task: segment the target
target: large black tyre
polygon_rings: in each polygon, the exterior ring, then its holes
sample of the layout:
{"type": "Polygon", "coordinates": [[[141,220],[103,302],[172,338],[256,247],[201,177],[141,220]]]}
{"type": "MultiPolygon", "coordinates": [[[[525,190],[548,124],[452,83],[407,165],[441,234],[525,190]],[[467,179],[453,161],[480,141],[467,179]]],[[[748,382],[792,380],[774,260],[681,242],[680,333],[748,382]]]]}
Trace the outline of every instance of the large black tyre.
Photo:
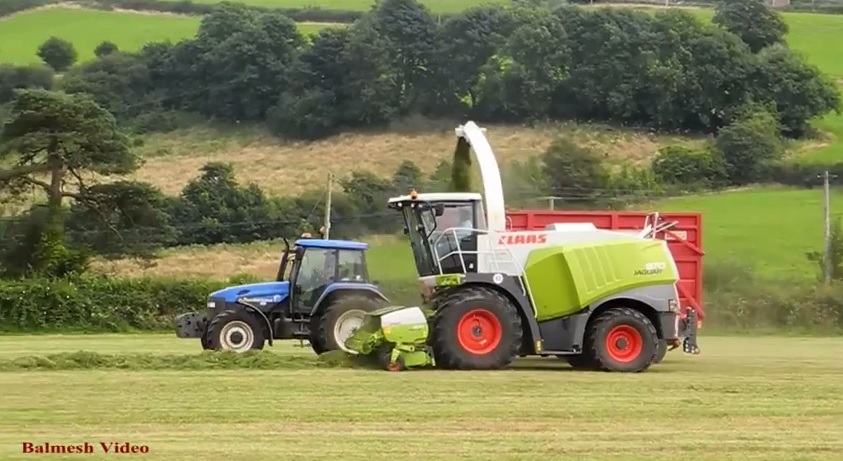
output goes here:
{"type": "Polygon", "coordinates": [[[204,350],[211,350],[212,348],[209,341],[208,334],[208,328],[206,327],[203,332],[200,338],[200,342],[203,349],[204,350]]]}
{"type": "Polygon", "coordinates": [[[323,352],[337,350],[342,350],[350,353],[354,352],[347,349],[344,342],[360,325],[366,313],[376,310],[384,306],[385,302],[372,296],[367,296],[356,294],[335,297],[319,317],[319,324],[318,333],[315,339],[318,346],[323,348],[323,352]]]}
{"type": "Polygon", "coordinates": [[[590,350],[581,354],[564,356],[564,358],[571,367],[577,370],[594,370],[599,369],[599,365],[595,359],[590,354],[590,350]]]}
{"type": "Polygon", "coordinates": [[[318,355],[320,355],[328,351],[325,347],[321,340],[319,336],[319,327],[321,318],[319,316],[315,316],[311,318],[309,326],[310,331],[309,338],[309,342],[313,351],[318,355]]]}
{"type": "Polygon", "coordinates": [[[522,322],[516,307],[509,300],[492,289],[476,287],[456,288],[439,302],[433,320],[431,345],[437,366],[449,369],[498,369],[508,366],[515,358],[520,348],[523,334],[522,322]]]}
{"type": "Polygon", "coordinates": [[[620,307],[610,309],[600,314],[590,326],[586,343],[599,368],[605,371],[622,372],[641,372],[649,368],[656,356],[659,339],[656,329],[652,323],[644,314],[632,309],[620,307]]]}
{"type": "Polygon", "coordinates": [[[231,350],[237,352],[245,352],[249,350],[258,350],[263,349],[265,341],[265,330],[261,320],[254,314],[244,309],[230,309],[222,312],[212,319],[207,328],[206,341],[210,349],[217,350],[231,350]]]}
{"type": "Polygon", "coordinates": [[[656,354],[653,360],[654,365],[663,361],[666,355],[668,348],[667,340],[660,340],[658,344],[656,354]]]}

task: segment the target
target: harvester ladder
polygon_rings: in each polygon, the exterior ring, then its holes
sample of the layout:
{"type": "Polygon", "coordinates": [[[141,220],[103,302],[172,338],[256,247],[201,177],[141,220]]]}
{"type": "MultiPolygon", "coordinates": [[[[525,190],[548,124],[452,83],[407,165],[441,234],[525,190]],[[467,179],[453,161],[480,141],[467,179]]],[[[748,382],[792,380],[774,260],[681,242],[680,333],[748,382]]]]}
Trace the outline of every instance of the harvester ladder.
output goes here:
{"type": "Polygon", "coordinates": [[[474,234],[483,234],[488,235],[488,231],[483,229],[467,228],[456,227],[447,229],[439,234],[432,244],[432,249],[437,261],[437,267],[440,275],[444,275],[441,262],[447,258],[455,255],[459,257],[462,273],[464,274],[468,273],[464,258],[464,254],[476,254],[474,255],[486,254],[490,255],[490,265],[494,268],[494,272],[504,273],[512,275],[510,271],[501,269],[501,264],[511,264],[514,268],[523,295],[527,297],[536,316],[535,302],[530,289],[529,284],[524,276],[525,272],[524,267],[520,264],[507,244],[500,246],[488,251],[476,251],[462,250],[460,244],[460,240],[455,232],[460,231],[468,231],[474,234]],[[448,233],[452,234],[457,249],[439,257],[436,249],[441,239],[448,233]],[[503,261],[499,260],[498,253],[503,249],[508,257],[503,261]]]}

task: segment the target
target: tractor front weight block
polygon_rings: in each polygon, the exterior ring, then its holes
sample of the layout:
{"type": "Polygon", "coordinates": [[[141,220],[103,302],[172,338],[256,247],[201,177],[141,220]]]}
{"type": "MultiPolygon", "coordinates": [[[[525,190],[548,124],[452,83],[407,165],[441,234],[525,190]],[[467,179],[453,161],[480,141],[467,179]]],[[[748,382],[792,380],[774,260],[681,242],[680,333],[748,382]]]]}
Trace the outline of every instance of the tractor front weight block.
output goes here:
{"type": "Polygon", "coordinates": [[[201,338],[204,334],[208,320],[205,312],[193,312],[177,316],[175,320],[177,338],[201,338]]]}

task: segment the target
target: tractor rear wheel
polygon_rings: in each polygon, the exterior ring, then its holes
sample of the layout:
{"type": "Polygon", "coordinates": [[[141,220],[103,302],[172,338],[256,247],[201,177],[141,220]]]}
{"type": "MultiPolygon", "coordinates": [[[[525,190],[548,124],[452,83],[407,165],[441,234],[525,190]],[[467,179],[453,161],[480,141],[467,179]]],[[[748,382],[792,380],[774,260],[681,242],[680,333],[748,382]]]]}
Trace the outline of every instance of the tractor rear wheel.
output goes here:
{"type": "Polygon", "coordinates": [[[646,370],[653,363],[660,340],[656,329],[650,320],[643,314],[635,310],[627,308],[612,308],[601,314],[594,320],[588,333],[587,343],[594,358],[599,368],[605,371],[626,372],[640,372],[646,370]]]}
{"type": "Polygon", "coordinates": [[[523,334],[522,323],[516,307],[507,298],[488,288],[469,287],[461,289],[457,288],[441,301],[434,316],[431,344],[437,365],[449,369],[498,369],[509,365],[513,360],[519,351],[523,334]]]}
{"type": "Polygon", "coordinates": [[[335,350],[341,350],[351,354],[356,353],[346,347],[345,342],[361,325],[366,314],[383,307],[384,302],[371,296],[363,296],[357,294],[335,297],[320,316],[318,332],[315,338],[317,346],[323,348],[323,352],[335,350]]]}
{"type": "Polygon", "coordinates": [[[208,326],[206,337],[206,342],[210,349],[217,350],[230,350],[238,353],[258,349],[263,349],[265,340],[265,334],[263,326],[255,315],[243,309],[230,309],[222,312],[212,319],[208,326]]]}
{"type": "Polygon", "coordinates": [[[313,351],[318,355],[320,355],[328,351],[325,347],[321,340],[319,336],[319,328],[321,317],[315,316],[311,318],[309,326],[310,333],[309,336],[309,342],[313,351]]]}

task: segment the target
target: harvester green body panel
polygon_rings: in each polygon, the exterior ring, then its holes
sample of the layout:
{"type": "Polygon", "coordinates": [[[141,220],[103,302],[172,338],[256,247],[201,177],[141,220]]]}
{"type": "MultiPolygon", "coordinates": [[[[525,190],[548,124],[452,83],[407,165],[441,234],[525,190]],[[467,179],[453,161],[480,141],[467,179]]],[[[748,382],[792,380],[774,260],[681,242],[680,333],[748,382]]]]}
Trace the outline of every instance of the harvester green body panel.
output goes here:
{"type": "Polygon", "coordinates": [[[628,240],[554,246],[534,250],[529,254],[525,266],[525,275],[534,301],[538,322],[574,314],[597,300],[631,289],[654,285],[673,284],[679,279],[670,255],[663,241],[646,239],[628,240]]]}

